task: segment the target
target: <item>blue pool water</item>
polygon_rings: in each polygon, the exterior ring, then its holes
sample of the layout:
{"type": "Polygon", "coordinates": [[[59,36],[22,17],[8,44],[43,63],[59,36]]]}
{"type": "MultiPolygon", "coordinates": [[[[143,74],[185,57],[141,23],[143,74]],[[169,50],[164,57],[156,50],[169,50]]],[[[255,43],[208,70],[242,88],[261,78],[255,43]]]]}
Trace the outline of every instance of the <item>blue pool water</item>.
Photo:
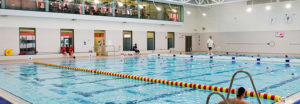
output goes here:
{"type": "MultiPolygon", "coordinates": [[[[57,104],[119,104],[132,104],[137,103],[141,104],[156,103],[154,104],[194,103],[205,104],[206,98],[210,91],[159,84],[129,79],[110,76],[70,70],[65,69],[32,64],[9,64],[7,65],[0,65],[0,88],[8,91],[26,100],[35,104],[44,104],[48,103],[57,104]]],[[[277,95],[284,97],[300,91],[300,65],[295,65],[291,64],[289,67],[284,64],[262,63],[259,65],[253,62],[236,62],[226,61],[195,59],[195,60],[179,58],[135,57],[122,59],[116,58],[109,59],[51,62],[46,62],[48,63],[100,70],[141,76],[169,80],[218,86],[228,88],[232,74],[239,70],[245,70],[251,73],[255,82],[257,89],[261,92],[277,95]]],[[[238,74],[233,86],[233,88],[244,86],[246,90],[253,91],[249,79],[243,74],[238,74]]],[[[211,103],[214,104],[222,99],[217,96],[211,97],[211,103]]],[[[256,98],[249,97],[245,98],[253,104],[257,103],[256,98]]],[[[261,99],[264,104],[270,104],[275,101],[261,99]]]]}

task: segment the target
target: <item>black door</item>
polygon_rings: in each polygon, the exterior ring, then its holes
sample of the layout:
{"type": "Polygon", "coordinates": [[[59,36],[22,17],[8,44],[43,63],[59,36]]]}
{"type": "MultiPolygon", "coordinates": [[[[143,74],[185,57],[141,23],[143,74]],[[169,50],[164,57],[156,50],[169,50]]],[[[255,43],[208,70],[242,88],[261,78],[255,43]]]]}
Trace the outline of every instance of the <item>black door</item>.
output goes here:
{"type": "Polygon", "coordinates": [[[186,50],[186,52],[191,52],[192,50],[192,36],[186,36],[185,38],[185,42],[186,46],[185,44],[186,50]]]}

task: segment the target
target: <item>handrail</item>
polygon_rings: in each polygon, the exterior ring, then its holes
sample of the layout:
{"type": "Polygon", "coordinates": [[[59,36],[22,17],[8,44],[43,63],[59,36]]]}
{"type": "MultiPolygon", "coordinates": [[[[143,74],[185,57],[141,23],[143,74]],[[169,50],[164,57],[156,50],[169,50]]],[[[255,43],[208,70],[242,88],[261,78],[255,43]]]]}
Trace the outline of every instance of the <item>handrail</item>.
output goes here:
{"type": "Polygon", "coordinates": [[[257,99],[259,103],[260,104],[261,104],[261,101],[256,89],[254,82],[252,78],[252,77],[249,72],[242,70],[238,70],[240,71],[235,72],[233,76],[232,77],[228,92],[226,100],[227,99],[228,101],[231,91],[233,82],[236,75],[241,72],[247,74],[251,81],[252,85],[254,89],[254,91],[256,95],[257,99]]]}
{"type": "Polygon", "coordinates": [[[225,99],[224,95],[219,92],[213,91],[215,92],[210,93],[207,98],[206,103],[207,104],[209,104],[210,97],[214,94],[220,95],[222,98],[225,104],[229,104],[227,99],[225,99]]]}
{"type": "MultiPolygon", "coordinates": [[[[113,49],[114,55],[115,57],[115,46],[113,45],[106,45],[106,47],[112,47],[113,49]]],[[[106,51],[107,52],[110,52],[108,51],[107,50],[106,48],[106,51]]]]}

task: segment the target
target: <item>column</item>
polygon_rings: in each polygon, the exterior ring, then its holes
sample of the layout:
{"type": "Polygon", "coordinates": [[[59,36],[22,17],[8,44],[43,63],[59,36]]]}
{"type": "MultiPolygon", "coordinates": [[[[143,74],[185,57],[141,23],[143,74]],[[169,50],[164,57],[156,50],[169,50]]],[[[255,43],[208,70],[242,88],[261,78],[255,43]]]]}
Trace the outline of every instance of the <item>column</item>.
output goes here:
{"type": "Polygon", "coordinates": [[[45,7],[45,11],[48,12],[49,12],[49,0],[44,0],[45,7]]]}
{"type": "MultiPolygon", "coordinates": [[[[140,0],[137,0],[138,8],[137,6],[138,10],[138,16],[139,20],[141,15],[140,14],[140,6],[139,8],[140,4],[140,0]]],[[[143,7],[143,9],[144,9],[144,8],[143,7]]]]}
{"type": "Polygon", "coordinates": [[[81,2],[82,6],[82,14],[85,14],[85,0],[82,0],[82,4],[81,2]]]}
{"type": "Polygon", "coordinates": [[[5,3],[6,5],[5,0],[1,0],[1,4],[2,2],[1,7],[3,9],[5,9],[5,3]]]}
{"type": "Polygon", "coordinates": [[[115,16],[115,8],[116,10],[115,5],[115,0],[112,0],[112,12],[113,14],[111,15],[115,16]]]}

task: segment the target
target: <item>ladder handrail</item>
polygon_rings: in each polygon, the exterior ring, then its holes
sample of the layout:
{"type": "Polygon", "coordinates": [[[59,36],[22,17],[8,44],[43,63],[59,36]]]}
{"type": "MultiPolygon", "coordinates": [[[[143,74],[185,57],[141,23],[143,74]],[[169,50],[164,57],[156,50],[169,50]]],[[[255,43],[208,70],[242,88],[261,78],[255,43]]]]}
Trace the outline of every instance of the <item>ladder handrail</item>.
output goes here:
{"type": "Polygon", "coordinates": [[[207,98],[206,103],[207,104],[209,104],[210,97],[214,94],[216,94],[222,97],[223,100],[225,104],[229,104],[227,100],[228,99],[225,99],[224,95],[219,92],[213,91],[215,92],[210,93],[207,98]]]}
{"type": "Polygon", "coordinates": [[[252,78],[252,77],[249,72],[242,70],[238,70],[240,71],[235,72],[233,76],[232,77],[228,92],[226,100],[227,99],[228,101],[231,92],[232,86],[234,79],[237,74],[242,72],[243,73],[247,74],[250,79],[255,92],[257,99],[259,103],[260,104],[261,104],[261,101],[256,89],[254,82],[252,78]]]}

